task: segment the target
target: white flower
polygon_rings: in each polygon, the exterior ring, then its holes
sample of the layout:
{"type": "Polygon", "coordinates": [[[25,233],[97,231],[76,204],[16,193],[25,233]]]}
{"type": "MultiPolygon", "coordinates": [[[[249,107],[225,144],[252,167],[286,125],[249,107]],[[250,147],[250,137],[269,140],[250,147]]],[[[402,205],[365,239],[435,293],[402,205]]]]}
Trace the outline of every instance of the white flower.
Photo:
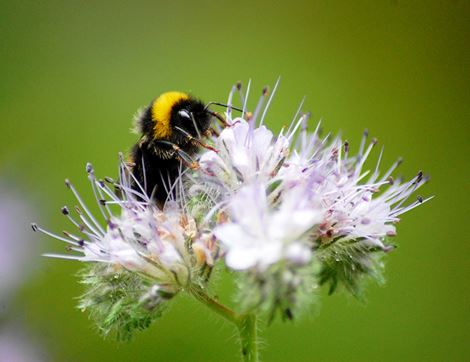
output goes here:
{"type": "Polygon", "coordinates": [[[72,190],[80,204],[82,208],[76,208],[79,220],[73,217],[69,209],[65,207],[61,211],[79,230],[83,238],[65,231],[65,238],[52,233],[33,223],[33,229],[57,238],[69,244],[69,249],[80,254],[70,255],[46,254],[46,256],[79,260],[79,261],[108,263],[116,268],[123,268],[129,271],[145,274],[157,283],[184,286],[188,281],[192,265],[192,259],[190,245],[197,235],[197,230],[194,220],[186,213],[182,211],[175,201],[168,201],[163,211],[152,203],[144,193],[140,193],[129,187],[126,177],[121,177],[119,188],[124,195],[120,199],[104,182],[96,180],[90,164],[87,168],[94,193],[100,197],[99,201],[100,209],[107,222],[107,226],[105,230],[90,212],[71,183],[67,181],[67,186],[72,190]],[[118,206],[121,213],[115,215],[111,210],[111,205],[118,206]],[[108,200],[104,200],[105,195],[108,200]]]}
{"type": "Polygon", "coordinates": [[[237,117],[232,125],[224,129],[215,141],[215,148],[219,152],[208,151],[201,155],[200,162],[201,169],[206,177],[206,181],[220,185],[226,190],[236,190],[242,186],[250,183],[255,180],[265,182],[274,177],[282,163],[289,153],[289,143],[286,137],[279,135],[276,139],[271,131],[264,126],[254,128],[253,123],[237,117]]]}
{"type": "Polygon", "coordinates": [[[337,139],[330,143],[320,140],[315,131],[314,135],[301,135],[302,139],[306,141],[303,146],[288,159],[279,174],[285,185],[292,187],[299,184],[308,184],[311,191],[316,196],[314,200],[320,203],[325,211],[323,220],[316,232],[316,236],[323,242],[331,242],[340,238],[360,241],[366,244],[379,247],[385,250],[388,248],[383,244],[384,237],[395,235],[395,223],[399,221],[398,216],[431,198],[424,200],[420,198],[406,207],[402,206],[412,193],[426,181],[421,172],[408,183],[393,182],[389,177],[395,168],[401,161],[396,162],[383,176],[379,178],[379,168],[381,153],[375,171],[366,179],[370,172],[361,170],[376,141],[372,141],[364,152],[364,147],[367,134],[365,134],[358,154],[354,156],[349,156],[349,145],[337,139]]]}
{"type": "Polygon", "coordinates": [[[174,204],[169,204],[164,213],[155,206],[142,207],[137,201],[127,202],[120,216],[112,216],[105,234],[101,237],[97,236],[94,242],[84,243],[83,250],[84,255],[80,260],[87,261],[96,261],[107,262],[124,268],[131,271],[142,272],[158,280],[168,280],[168,271],[184,275],[186,280],[188,274],[186,260],[189,264],[189,256],[185,246],[186,231],[184,221],[188,217],[177,210],[174,204]]]}
{"type": "Polygon", "coordinates": [[[264,185],[256,183],[238,190],[229,203],[229,221],[216,227],[214,233],[221,242],[226,252],[226,264],[230,267],[237,270],[243,270],[254,268],[261,272],[266,270],[269,266],[283,260],[288,261],[294,264],[305,265],[310,259],[311,253],[306,240],[306,232],[321,220],[321,215],[316,209],[310,208],[301,198],[303,193],[293,192],[288,195],[278,208],[273,208],[267,199],[264,185]]]}

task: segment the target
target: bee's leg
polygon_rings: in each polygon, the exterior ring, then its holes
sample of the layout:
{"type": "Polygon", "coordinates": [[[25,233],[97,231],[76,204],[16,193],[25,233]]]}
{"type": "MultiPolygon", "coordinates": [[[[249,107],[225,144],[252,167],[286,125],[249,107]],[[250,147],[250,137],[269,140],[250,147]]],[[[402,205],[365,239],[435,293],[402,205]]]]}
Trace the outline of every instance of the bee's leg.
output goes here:
{"type": "Polygon", "coordinates": [[[209,145],[208,145],[201,140],[192,136],[190,133],[181,128],[176,126],[175,128],[186,136],[191,143],[192,141],[192,143],[200,146],[215,152],[219,152],[216,149],[209,145]]]}
{"type": "Polygon", "coordinates": [[[218,150],[211,146],[205,143],[198,139],[192,137],[188,139],[190,140],[190,141],[195,143],[195,144],[207,149],[215,152],[218,153],[218,150]]]}
{"type": "Polygon", "coordinates": [[[213,127],[210,128],[206,131],[204,135],[207,137],[216,136],[214,137],[219,137],[220,135],[219,131],[213,127]]]}
{"type": "Polygon", "coordinates": [[[195,170],[199,168],[199,166],[198,162],[193,159],[189,154],[184,151],[177,145],[171,142],[163,140],[159,140],[157,141],[153,141],[155,142],[169,146],[172,148],[173,154],[176,154],[176,157],[188,167],[195,170]]]}

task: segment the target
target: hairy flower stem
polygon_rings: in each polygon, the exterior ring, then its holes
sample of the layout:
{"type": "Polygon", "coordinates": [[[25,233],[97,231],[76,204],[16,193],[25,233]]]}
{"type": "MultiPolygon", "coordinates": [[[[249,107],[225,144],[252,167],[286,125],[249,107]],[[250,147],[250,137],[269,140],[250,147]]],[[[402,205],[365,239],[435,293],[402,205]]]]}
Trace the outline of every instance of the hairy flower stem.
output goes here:
{"type": "Polygon", "coordinates": [[[204,290],[204,289],[198,286],[190,286],[189,292],[199,301],[204,304],[216,313],[222,317],[226,320],[238,326],[240,317],[232,310],[209,296],[204,290]]]}
{"type": "Polygon", "coordinates": [[[258,362],[257,337],[257,319],[255,315],[251,314],[240,316],[238,327],[240,336],[243,361],[248,362],[258,362]]]}
{"type": "Polygon", "coordinates": [[[236,326],[239,332],[240,337],[242,358],[244,362],[257,362],[258,358],[257,343],[256,316],[252,314],[239,315],[229,308],[209,296],[201,287],[192,285],[188,290],[196,299],[208,307],[213,311],[236,326]]]}

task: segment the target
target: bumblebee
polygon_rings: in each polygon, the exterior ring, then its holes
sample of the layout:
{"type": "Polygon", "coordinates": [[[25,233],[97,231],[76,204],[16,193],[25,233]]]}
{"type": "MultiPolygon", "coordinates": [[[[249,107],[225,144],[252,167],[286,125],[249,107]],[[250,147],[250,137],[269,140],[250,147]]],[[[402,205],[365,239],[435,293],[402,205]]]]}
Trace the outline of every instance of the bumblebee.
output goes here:
{"type": "Polygon", "coordinates": [[[131,150],[129,159],[134,183],[133,188],[140,192],[145,191],[147,195],[155,201],[159,207],[163,207],[171,187],[178,178],[182,166],[194,168],[198,167],[192,156],[202,147],[213,149],[204,143],[203,138],[211,134],[211,119],[216,116],[221,122],[225,123],[224,119],[218,114],[208,109],[208,105],[197,99],[183,92],[168,92],[162,94],[151,102],[136,118],[135,130],[140,135],[140,139],[131,150]]]}

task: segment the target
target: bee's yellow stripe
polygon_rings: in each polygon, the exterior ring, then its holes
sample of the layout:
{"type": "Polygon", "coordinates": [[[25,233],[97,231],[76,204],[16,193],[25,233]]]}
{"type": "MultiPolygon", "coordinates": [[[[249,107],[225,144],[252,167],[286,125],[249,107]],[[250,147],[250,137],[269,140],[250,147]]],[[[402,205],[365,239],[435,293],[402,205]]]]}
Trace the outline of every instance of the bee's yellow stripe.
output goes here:
{"type": "Polygon", "coordinates": [[[154,128],[154,139],[168,139],[171,135],[172,131],[170,122],[171,120],[171,113],[173,108],[175,104],[183,100],[189,99],[189,96],[187,94],[180,92],[166,92],[161,95],[153,102],[151,111],[152,115],[152,118],[155,123],[154,128]]]}

